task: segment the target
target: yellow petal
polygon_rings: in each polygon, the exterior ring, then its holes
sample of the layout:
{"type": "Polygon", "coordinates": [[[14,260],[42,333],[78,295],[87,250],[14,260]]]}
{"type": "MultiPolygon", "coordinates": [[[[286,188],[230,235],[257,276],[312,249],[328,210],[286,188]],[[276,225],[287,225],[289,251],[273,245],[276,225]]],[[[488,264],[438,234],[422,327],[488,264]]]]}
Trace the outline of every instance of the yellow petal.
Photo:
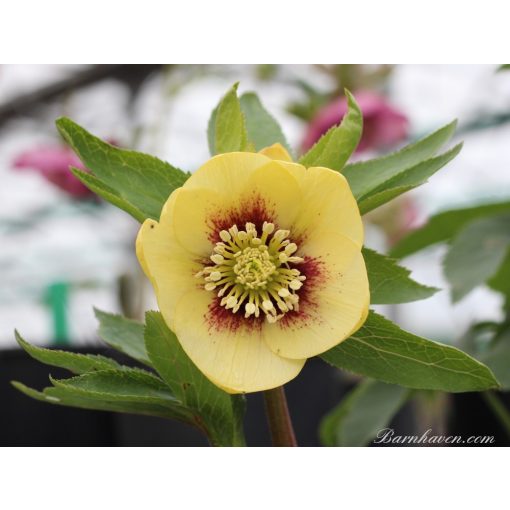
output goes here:
{"type": "Polygon", "coordinates": [[[299,183],[293,175],[284,165],[276,161],[271,161],[255,171],[248,182],[248,191],[244,200],[249,203],[255,203],[259,196],[264,203],[268,213],[271,221],[275,222],[278,227],[287,229],[290,228],[299,212],[303,198],[299,183]]]}
{"type": "Polygon", "coordinates": [[[300,184],[303,195],[303,202],[300,206],[300,213],[296,220],[292,230],[297,237],[306,237],[311,231],[336,231],[352,239],[360,248],[363,244],[364,231],[359,209],[345,177],[338,172],[322,167],[316,167],[306,168],[300,164],[280,162],[293,174],[300,184]]]}
{"type": "Polygon", "coordinates": [[[184,184],[184,188],[189,189],[194,188],[206,188],[223,194],[235,196],[245,190],[247,181],[255,170],[262,166],[271,160],[262,154],[245,152],[233,152],[217,155],[210,159],[195,172],[190,177],[184,184]]]}
{"type": "MultiPolygon", "coordinates": [[[[205,188],[181,188],[175,196],[175,202],[171,210],[171,218],[177,238],[183,247],[199,256],[206,257],[211,254],[215,242],[219,241],[218,233],[235,225],[243,229],[246,222],[251,222],[260,228],[264,221],[274,222],[281,228],[289,228],[297,216],[302,198],[302,194],[299,184],[290,172],[277,161],[265,160],[263,165],[250,171],[249,177],[243,177],[244,187],[238,189],[236,194],[231,194],[224,190],[205,188]]],[[[235,182],[236,167],[223,166],[222,171],[230,175],[230,179],[235,182]]],[[[228,181],[224,174],[219,180],[228,181]]],[[[227,190],[233,188],[227,186],[227,190]]]]}
{"type": "Polygon", "coordinates": [[[302,257],[314,258],[320,261],[330,272],[336,270],[341,272],[351,265],[353,258],[360,253],[360,247],[350,238],[336,231],[312,230],[304,242],[299,246],[298,255],[302,257]]]}
{"type": "Polygon", "coordinates": [[[206,188],[194,188],[190,189],[182,187],[176,197],[175,202],[171,215],[165,218],[170,224],[179,243],[188,251],[199,257],[207,258],[211,255],[216,239],[217,230],[221,229],[218,225],[225,211],[230,210],[233,206],[233,200],[228,200],[221,194],[214,190],[206,188]]]}
{"type": "Polygon", "coordinates": [[[136,254],[140,264],[146,276],[152,281],[152,279],[145,255],[144,251],[145,237],[146,239],[145,233],[152,229],[157,228],[159,224],[164,228],[173,228],[166,226],[169,224],[167,220],[171,217],[172,213],[171,214],[176,197],[179,192],[179,188],[172,193],[162,208],[160,223],[157,222],[151,219],[147,219],[142,225],[136,239],[136,254]]]}
{"type": "MultiPolygon", "coordinates": [[[[286,383],[298,375],[306,360],[291,360],[283,358],[273,353],[262,339],[259,327],[249,328],[229,319],[234,315],[224,309],[220,312],[214,312],[214,295],[205,291],[193,290],[182,297],[177,306],[173,329],[186,353],[195,364],[211,381],[230,393],[251,392],[260,391],[276,387],[286,383]]],[[[163,316],[167,320],[164,309],[163,316]]]]}
{"type": "Polygon", "coordinates": [[[264,155],[274,160],[284,161],[288,162],[292,162],[292,158],[286,149],[279,143],[276,143],[259,151],[259,153],[264,155]]]}
{"type": "Polygon", "coordinates": [[[198,286],[199,282],[194,275],[202,269],[202,264],[190,253],[183,249],[181,245],[176,241],[168,225],[161,224],[149,218],[143,224],[138,234],[136,243],[138,259],[145,273],[153,285],[160,310],[164,312],[167,323],[172,329],[176,305],[182,295],[198,286]]]}
{"type": "Polygon", "coordinates": [[[299,181],[305,194],[302,209],[296,223],[296,230],[330,230],[337,231],[350,238],[362,248],[364,235],[363,226],[357,203],[344,176],[338,172],[322,167],[310,167],[304,173],[304,178],[299,181]]]}
{"type": "Polygon", "coordinates": [[[340,269],[344,261],[335,264],[334,255],[325,261],[326,273],[317,277],[315,281],[308,279],[300,293],[300,309],[298,313],[291,312],[275,324],[270,324],[263,328],[264,339],[273,351],[282,356],[293,359],[315,356],[328,350],[347,338],[362,325],[368,312],[369,300],[368,279],[362,253],[356,253],[349,267],[340,269]],[[309,287],[305,291],[307,283],[309,287]]]}

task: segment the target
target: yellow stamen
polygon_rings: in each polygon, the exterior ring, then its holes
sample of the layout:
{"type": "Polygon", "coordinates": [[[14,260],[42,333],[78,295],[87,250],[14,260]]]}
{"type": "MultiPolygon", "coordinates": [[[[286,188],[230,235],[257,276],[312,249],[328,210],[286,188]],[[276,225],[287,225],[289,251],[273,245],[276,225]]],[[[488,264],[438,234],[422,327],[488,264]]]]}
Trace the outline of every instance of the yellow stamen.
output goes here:
{"type": "Polygon", "coordinates": [[[221,299],[220,304],[235,313],[244,307],[244,317],[248,318],[253,315],[258,318],[262,312],[270,324],[282,318],[287,311],[298,310],[299,297],[296,293],[302,286],[306,278],[298,269],[289,267],[289,263],[296,264],[303,262],[303,258],[295,255],[299,247],[289,240],[290,231],[281,229],[275,231],[274,223],[264,222],[260,236],[255,225],[247,221],[244,231],[235,225],[219,232],[220,241],[216,243],[210,258],[214,266],[206,266],[195,276],[204,280],[204,288],[208,291],[215,291],[221,299]]]}

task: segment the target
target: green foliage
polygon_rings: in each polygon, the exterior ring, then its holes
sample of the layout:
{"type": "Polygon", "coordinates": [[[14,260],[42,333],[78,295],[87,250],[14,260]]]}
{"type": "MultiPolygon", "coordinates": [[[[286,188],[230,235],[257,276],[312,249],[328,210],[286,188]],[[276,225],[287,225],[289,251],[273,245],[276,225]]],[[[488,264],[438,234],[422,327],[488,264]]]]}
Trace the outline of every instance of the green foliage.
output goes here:
{"type": "Polygon", "coordinates": [[[385,256],[367,248],[363,248],[363,255],[367,269],[370,288],[370,300],[372,304],[396,304],[409,302],[428,298],[437,292],[439,289],[423,285],[411,279],[409,270],[397,264],[395,260],[385,256]]]}
{"type": "Polygon", "coordinates": [[[342,170],[357,146],[361,137],[363,122],[361,111],[353,96],[346,89],[346,93],[348,104],[348,110],[340,125],[332,127],[306,154],[302,156],[299,162],[306,167],[321,166],[333,169],[338,171],[342,170]]]}
{"type": "Polygon", "coordinates": [[[209,148],[212,155],[230,152],[242,151],[247,149],[247,134],[244,116],[241,108],[241,104],[237,95],[238,82],[229,89],[229,90],[212,113],[209,123],[208,130],[208,136],[209,148]]]}
{"type": "Polygon", "coordinates": [[[397,196],[421,185],[427,182],[427,179],[458,155],[463,145],[459,144],[452,149],[439,156],[426,160],[421,163],[390,179],[380,186],[359,200],[359,208],[365,213],[393,199],[397,196]]]}
{"type": "Polygon", "coordinates": [[[125,367],[121,370],[112,369],[90,372],[66,380],[55,380],[50,377],[53,387],[45,388],[41,393],[18,382],[12,382],[15,387],[30,397],[53,404],[100,410],[106,410],[139,414],[147,414],[166,418],[186,420],[186,412],[161,380],[148,372],[125,367]]]}
{"type": "Polygon", "coordinates": [[[377,158],[347,165],[343,173],[350,183],[352,191],[356,198],[365,197],[375,189],[381,187],[384,183],[434,156],[445,143],[453,136],[456,126],[456,122],[452,122],[428,136],[391,154],[377,158]]]}
{"type": "Polygon", "coordinates": [[[48,349],[34,346],[25,341],[17,331],[15,331],[15,338],[19,345],[33,358],[45,364],[66,369],[76,374],[80,374],[97,370],[120,369],[120,365],[115,361],[106,357],[98,355],[87,355],[52,349],[48,349]]]}
{"type": "Polygon", "coordinates": [[[502,323],[492,322],[481,322],[471,325],[467,332],[463,334],[459,341],[461,348],[489,367],[493,372],[497,379],[503,391],[510,391],[510,324],[508,320],[502,323]]]}
{"type": "Polygon", "coordinates": [[[94,311],[99,323],[98,333],[102,340],[115,349],[146,365],[151,366],[151,362],[145,348],[144,335],[144,324],[124,317],[119,315],[111,314],[95,309],[94,311]]]}
{"type": "Polygon", "coordinates": [[[292,152],[287,142],[280,126],[274,118],[264,107],[255,93],[245,93],[240,98],[240,105],[245,118],[248,139],[253,145],[256,151],[272,145],[279,142],[283,146],[290,152],[292,152]]]}
{"type": "Polygon", "coordinates": [[[444,273],[451,285],[452,301],[457,302],[477,286],[482,284],[495,275],[505,259],[510,249],[510,214],[480,219],[471,223],[461,230],[454,239],[444,261],[444,273]]]}
{"type": "Polygon", "coordinates": [[[406,237],[401,240],[391,251],[391,256],[398,258],[403,258],[434,244],[450,241],[462,228],[474,220],[489,217],[507,212],[510,213],[510,201],[504,201],[502,202],[485,204],[442,212],[431,217],[425,226],[412,232],[406,237]]]}
{"type": "Polygon", "coordinates": [[[48,387],[41,391],[30,388],[19,382],[13,380],[12,385],[21,392],[30,397],[40,401],[52,404],[80,408],[85,409],[147,415],[170,419],[182,419],[179,413],[176,413],[173,408],[150,403],[135,401],[125,401],[108,400],[110,397],[106,395],[92,395],[84,396],[83,392],[77,393],[71,389],[67,389],[54,387],[48,387]]]}
{"type": "Polygon", "coordinates": [[[34,358],[48,364],[64,368],[81,375],[63,380],[50,379],[53,385],[40,392],[13,381],[15,387],[30,397],[46,402],[89,409],[104,410],[150,415],[179,420],[194,426],[203,431],[214,446],[244,445],[243,422],[245,407],[244,397],[239,395],[229,395],[214,385],[196,368],[183,351],[176,337],[167,327],[159,313],[148,312],[145,333],[146,351],[141,352],[138,342],[144,342],[144,325],[120,317],[96,311],[100,324],[100,330],[104,338],[117,338],[114,344],[119,350],[142,360],[148,355],[147,364],[153,363],[154,367],[161,375],[163,379],[145,370],[121,366],[114,361],[101,356],[83,355],[69,352],[38,348],[27,343],[17,334],[18,343],[34,358]]]}
{"type": "Polygon", "coordinates": [[[371,312],[363,327],[348,339],[320,356],[325,360],[336,367],[392,384],[397,384],[408,388],[438,390],[454,392],[479,391],[499,386],[489,368],[456,348],[438,343],[416,336],[401,329],[395,324],[379,315],[371,312]]]}
{"type": "Polygon", "coordinates": [[[462,145],[459,144],[450,150],[436,157],[437,151],[452,137],[457,123],[453,122],[425,138],[394,153],[383,157],[351,164],[346,166],[342,173],[346,177],[357,200],[362,214],[366,213],[393,199],[399,195],[423,184],[431,176],[450,161],[460,152],[462,145]]]}
{"type": "Polygon", "coordinates": [[[78,179],[92,191],[113,205],[125,211],[140,222],[144,221],[146,217],[144,213],[134,205],[125,199],[116,191],[105,184],[95,176],[87,172],[71,167],[70,170],[78,179]]]}
{"type": "Polygon", "coordinates": [[[490,278],[487,282],[488,286],[497,292],[501,293],[505,298],[505,308],[510,316],[510,250],[501,264],[495,275],[490,278]]]}
{"type": "Polygon", "coordinates": [[[129,213],[140,222],[147,218],[159,219],[161,208],[173,190],[183,185],[189,175],[167,163],[149,155],[112,146],[89,133],[83,128],[67,118],[59,118],[56,123],[58,130],[80,158],[85,166],[91,171],[92,175],[74,169],[74,174],[87,186],[105,199],[129,213]]]}
{"type": "Polygon", "coordinates": [[[510,391],[510,330],[507,324],[506,329],[495,337],[491,343],[488,349],[476,356],[480,361],[484,363],[492,370],[501,386],[501,390],[510,391]]]}
{"type": "Polygon", "coordinates": [[[358,206],[361,214],[363,215],[390,201],[404,193],[413,189],[415,186],[396,186],[398,187],[391,188],[384,191],[376,192],[373,195],[358,202],[358,206]]]}
{"type": "Polygon", "coordinates": [[[364,446],[374,438],[378,431],[386,427],[408,398],[411,391],[400,386],[392,385],[369,379],[362,382],[344,398],[339,404],[323,418],[320,427],[320,434],[321,442],[326,446],[338,446],[353,447],[364,446]]]}
{"type": "Polygon", "coordinates": [[[244,397],[239,395],[230,395],[211,383],[194,365],[183,350],[175,335],[169,330],[160,313],[154,312],[147,312],[146,319],[145,340],[148,354],[154,367],[175,395],[191,413],[198,426],[206,432],[212,444],[221,445],[238,445],[244,443],[242,425],[244,409],[244,397]]]}

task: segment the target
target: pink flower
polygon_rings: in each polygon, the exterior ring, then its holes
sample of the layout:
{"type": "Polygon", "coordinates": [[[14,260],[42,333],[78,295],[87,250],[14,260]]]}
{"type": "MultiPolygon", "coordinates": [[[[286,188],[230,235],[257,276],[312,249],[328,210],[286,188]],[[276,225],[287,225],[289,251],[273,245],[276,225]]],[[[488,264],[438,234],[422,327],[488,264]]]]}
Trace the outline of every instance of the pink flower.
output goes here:
{"type": "Polygon", "coordinates": [[[14,159],[13,166],[18,169],[31,169],[37,171],[44,176],[47,180],[73,197],[81,199],[95,196],[95,194],[91,191],[74,176],[70,170],[71,165],[81,170],[87,171],[79,159],[69,147],[59,146],[50,147],[46,146],[25,151],[14,159]]]}
{"type": "MultiPolygon", "coordinates": [[[[391,146],[407,138],[408,132],[408,120],[405,115],[390,105],[384,97],[371,91],[359,91],[354,95],[363,114],[364,124],[362,138],[355,152],[362,152],[370,149],[379,150],[391,146]]],[[[340,123],[347,110],[347,101],[345,97],[341,97],[328,104],[320,110],[310,124],[302,144],[302,150],[305,151],[312,147],[315,142],[333,126],[340,123]]]]}

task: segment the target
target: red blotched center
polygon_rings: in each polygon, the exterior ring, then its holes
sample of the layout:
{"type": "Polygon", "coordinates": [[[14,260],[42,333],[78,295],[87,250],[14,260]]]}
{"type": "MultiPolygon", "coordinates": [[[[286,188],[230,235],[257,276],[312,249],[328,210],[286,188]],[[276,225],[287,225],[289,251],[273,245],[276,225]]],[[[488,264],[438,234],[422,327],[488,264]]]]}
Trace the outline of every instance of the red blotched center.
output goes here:
{"type": "MultiPolygon", "coordinates": [[[[301,238],[298,251],[305,259],[303,263],[297,264],[290,264],[290,268],[297,268],[306,278],[304,285],[297,292],[299,299],[299,311],[287,311],[278,323],[280,327],[301,327],[306,326],[307,322],[316,317],[316,311],[318,306],[317,295],[326,280],[326,272],[324,264],[319,258],[306,257],[306,240],[301,238]]],[[[235,225],[242,229],[247,222],[253,223],[258,232],[262,232],[264,222],[276,223],[275,207],[270,204],[259,195],[252,194],[240,202],[240,206],[216,212],[212,212],[207,222],[209,233],[208,237],[213,245],[221,240],[219,234],[220,230],[227,230],[235,225]]],[[[265,319],[263,313],[258,317],[252,316],[245,318],[242,309],[234,313],[220,304],[222,298],[215,295],[212,299],[206,318],[210,330],[236,332],[245,327],[251,334],[261,330],[265,319]]]]}

